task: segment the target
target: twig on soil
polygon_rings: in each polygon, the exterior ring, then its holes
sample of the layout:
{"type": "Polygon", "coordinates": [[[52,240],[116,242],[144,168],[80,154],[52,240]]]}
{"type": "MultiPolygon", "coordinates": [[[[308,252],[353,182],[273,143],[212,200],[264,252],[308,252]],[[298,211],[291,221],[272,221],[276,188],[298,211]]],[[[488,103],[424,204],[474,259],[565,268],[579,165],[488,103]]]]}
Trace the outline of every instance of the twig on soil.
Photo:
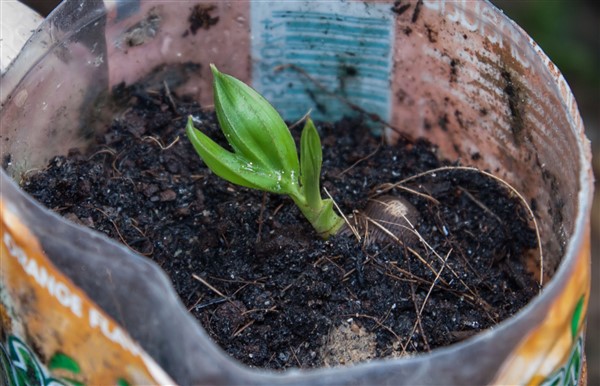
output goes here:
{"type": "Polygon", "coordinates": [[[233,298],[241,291],[245,288],[251,285],[258,286],[262,284],[258,281],[266,279],[266,277],[262,277],[257,279],[253,281],[239,280],[234,280],[224,279],[212,276],[210,276],[210,278],[219,281],[226,282],[230,283],[243,284],[243,285],[236,289],[228,298],[233,298]]]}
{"type": "Polygon", "coordinates": [[[231,245],[229,241],[226,236],[225,232],[221,230],[219,230],[218,234],[227,248],[228,250],[231,246],[231,245]]]}
{"type": "MultiPolygon", "coordinates": [[[[271,361],[272,363],[275,357],[276,353],[277,352],[273,352],[273,353],[270,357],[267,363],[267,365],[270,365],[271,363],[271,361]]],[[[266,365],[265,367],[267,367],[266,365]]]]}
{"type": "Polygon", "coordinates": [[[220,291],[210,284],[208,282],[197,275],[196,274],[192,274],[192,277],[200,282],[205,286],[215,293],[223,298],[228,299],[229,299],[229,297],[225,295],[220,291]]]}
{"type": "Polygon", "coordinates": [[[501,218],[497,215],[490,209],[484,204],[471,194],[468,190],[464,188],[459,186],[458,189],[462,192],[472,201],[485,212],[496,219],[500,224],[503,224],[501,218]]]}
{"type": "Polygon", "coordinates": [[[247,280],[237,279],[227,279],[214,276],[210,276],[210,278],[218,281],[230,283],[240,283],[248,285],[254,285],[258,286],[264,283],[261,282],[269,278],[265,276],[264,276],[251,281],[247,280]]]}
{"type": "Polygon", "coordinates": [[[452,252],[452,250],[450,250],[444,259],[443,264],[437,274],[426,295],[420,308],[417,312],[417,319],[414,324],[411,332],[408,337],[408,340],[405,345],[402,345],[402,354],[406,354],[406,349],[412,339],[412,337],[417,328],[420,324],[420,320],[424,309],[427,302],[433,290],[443,271],[446,266],[446,261],[447,263],[448,258],[452,252]]]}
{"type": "Polygon", "coordinates": [[[411,296],[415,309],[417,319],[416,322],[418,324],[418,328],[421,334],[423,341],[425,347],[428,352],[431,350],[426,336],[425,331],[422,325],[422,316],[420,312],[419,314],[419,308],[417,303],[415,287],[414,284],[411,283],[410,287],[411,291],[411,296]]]}
{"type": "Polygon", "coordinates": [[[337,175],[338,178],[342,176],[351,170],[359,164],[367,160],[377,154],[381,147],[381,145],[378,145],[376,149],[371,153],[364,157],[356,161],[351,165],[338,174],[337,175]]]}
{"type": "Polygon", "coordinates": [[[355,301],[359,300],[359,298],[350,288],[350,286],[349,285],[346,289],[349,295],[349,299],[353,301],[355,301]]]}
{"type": "Polygon", "coordinates": [[[273,213],[273,217],[275,217],[279,211],[283,208],[284,204],[283,203],[281,204],[274,209],[273,213]]]}
{"type": "MultiPolygon", "coordinates": [[[[325,255],[320,258],[314,263],[313,262],[313,267],[315,267],[320,266],[322,262],[326,260],[327,261],[336,267],[340,270],[343,276],[347,275],[346,274],[346,271],[338,264],[333,261],[332,258],[329,257],[325,255]]],[[[333,259],[340,257],[341,256],[335,256],[337,257],[333,257],[333,259]]]]}
{"type": "Polygon", "coordinates": [[[300,361],[296,355],[295,350],[290,346],[288,346],[290,351],[291,352],[293,356],[296,361],[299,368],[302,368],[302,365],[300,361]]]}
{"type": "Polygon", "coordinates": [[[255,320],[251,320],[251,321],[247,323],[236,331],[232,336],[232,337],[236,337],[242,333],[242,332],[253,324],[254,324],[255,320]]]}
{"type": "Polygon", "coordinates": [[[127,115],[134,109],[130,106],[128,106],[125,110],[120,113],[116,119],[119,121],[125,120],[127,115]]]}
{"type": "Polygon", "coordinates": [[[199,304],[203,297],[199,297],[195,304],[188,308],[188,312],[197,311],[210,306],[213,305],[222,303],[227,301],[229,299],[225,298],[218,298],[199,304]]]}
{"type": "Polygon", "coordinates": [[[102,149],[97,151],[92,154],[88,157],[88,160],[90,160],[97,155],[105,153],[107,153],[113,156],[113,157],[117,154],[116,151],[110,148],[104,148],[102,149]]]}
{"type": "Polygon", "coordinates": [[[117,161],[125,151],[123,151],[115,155],[111,164],[111,166],[114,171],[118,176],[122,175],[122,174],[118,168],[116,162],[117,164],[117,161]]]}
{"type": "Polygon", "coordinates": [[[242,316],[249,315],[247,314],[258,312],[266,312],[264,313],[272,312],[276,312],[277,306],[273,306],[267,309],[260,309],[260,308],[248,310],[241,313],[242,316]]]}
{"type": "Polygon", "coordinates": [[[440,202],[432,196],[407,187],[399,184],[394,184],[386,183],[381,185],[380,185],[375,189],[370,198],[373,198],[383,193],[395,188],[398,189],[403,190],[423,198],[429,200],[434,204],[439,206],[440,202]]]}
{"type": "Polygon", "coordinates": [[[416,283],[420,281],[422,281],[426,283],[428,283],[428,282],[422,279],[418,278],[419,279],[411,278],[403,278],[399,276],[392,273],[386,271],[384,274],[386,276],[398,281],[403,282],[412,283],[416,283]]]}
{"type": "Polygon", "coordinates": [[[44,172],[44,171],[49,169],[50,167],[49,165],[44,168],[45,169],[36,168],[32,168],[25,171],[20,175],[19,186],[22,186],[26,179],[27,180],[28,179],[28,175],[35,172],[38,173],[44,172]]]}
{"type": "Polygon", "coordinates": [[[234,296],[248,286],[252,284],[253,283],[245,283],[231,294],[230,297],[231,298],[236,297],[234,296]]]}
{"type": "MultiPolygon", "coordinates": [[[[371,244],[370,239],[370,235],[369,222],[367,221],[366,220],[362,227],[363,229],[362,239],[363,241],[363,246],[371,244]]],[[[355,226],[354,227],[357,231],[360,227],[359,220],[361,215],[362,215],[360,211],[355,209],[354,211],[353,209],[353,218],[355,226]]]]}
{"type": "Polygon", "coordinates": [[[175,145],[180,139],[180,136],[177,136],[170,144],[165,146],[162,142],[162,141],[152,136],[145,136],[140,139],[145,140],[143,141],[150,140],[158,144],[158,145],[163,151],[168,149],[175,145]]]}
{"type": "Polygon", "coordinates": [[[170,89],[166,81],[167,80],[163,80],[163,83],[165,90],[166,95],[169,100],[174,113],[177,113],[177,107],[175,102],[171,94],[170,89]]]}
{"type": "Polygon", "coordinates": [[[345,273],[342,278],[342,282],[346,281],[355,271],[356,273],[356,268],[352,268],[352,269],[345,273]]]}
{"type": "Polygon", "coordinates": [[[323,189],[327,195],[332,201],[338,212],[341,215],[345,222],[348,227],[352,232],[357,239],[357,240],[360,244],[361,238],[361,237],[355,227],[351,225],[348,219],[337,204],[336,202],[325,187],[323,187],[323,189]]]}
{"type": "MultiPolygon", "coordinates": [[[[389,317],[394,309],[396,308],[396,304],[394,303],[388,310],[386,314],[382,320],[380,321],[382,325],[386,322],[389,317]]],[[[395,336],[397,336],[396,334],[395,336]]]]}
{"type": "Polygon", "coordinates": [[[153,251],[145,253],[143,253],[130,246],[123,236],[120,230],[115,221],[112,220],[107,213],[102,210],[98,208],[92,208],[95,210],[99,212],[104,215],[107,220],[113,225],[117,234],[124,245],[134,252],[140,254],[144,256],[149,256],[151,255],[153,251]]]}
{"type": "Polygon", "coordinates": [[[188,312],[190,312],[199,304],[203,297],[201,296],[199,296],[195,303],[190,307],[188,308],[188,312]]]}
{"type": "Polygon", "coordinates": [[[281,290],[281,292],[282,294],[286,292],[289,289],[296,283],[293,282],[289,284],[281,290]]]}
{"type": "Polygon", "coordinates": [[[369,319],[373,321],[380,327],[384,329],[394,336],[399,342],[400,338],[390,327],[389,327],[384,324],[377,318],[370,315],[362,314],[352,314],[350,315],[345,315],[348,317],[365,318],[369,319]]]}
{"type": "Polygon", "coordinates": [[[132,218],[132,222],[131,226],[139,232],[143,237],[147,239],[147,235],[136,225],[140,223],[138,223],[133,219],[132,218]],[[137,223],[132,223],[135,222],[137,223]]]}

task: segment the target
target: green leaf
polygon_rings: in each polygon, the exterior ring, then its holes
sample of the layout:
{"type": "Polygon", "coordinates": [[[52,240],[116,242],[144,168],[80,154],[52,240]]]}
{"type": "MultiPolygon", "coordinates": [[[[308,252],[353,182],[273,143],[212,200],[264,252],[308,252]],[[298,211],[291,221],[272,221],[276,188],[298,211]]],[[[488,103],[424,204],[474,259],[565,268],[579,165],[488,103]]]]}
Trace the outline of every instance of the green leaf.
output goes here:
{"type": "Polygon", "coordinates": [[[214,78],[214,90],[215,108],[220,125],[228,141],[236,152],[254,164],[268,169],[277,170],[287,179],[287,183],[296,183],[295,179],[298,175],[299,163],[295,143],[285,123],[279,114],[263,97],[250,87],[232,76],[221,73],[211,63],[211,68],[214,78]]]}
{"type": "Polygon", "coordinates": [[[277,193],[286,193],[285,187],[282,183],[282,176],[276,171],[270,171],[260,166],[254,164],[250,161],[237,154],[232,153],[223,148],[203,133],[194,127],[191,115],[186,126],[186,133],[197,152],[209,168],[220,177],[235,184],[251,188],[277,193]]]}
{"type": "Polygon", "coordinates": [[[317,210],[321,207],[322,203],[320,192],[320,178],[322,162],[322,151],[320,139],[317,131],[311,119],[308,118],[303,129],[301,136],[300,150],[301,174],[301,180],[302,190],[306,198],[307,203],[313,210],[317,210]]]}

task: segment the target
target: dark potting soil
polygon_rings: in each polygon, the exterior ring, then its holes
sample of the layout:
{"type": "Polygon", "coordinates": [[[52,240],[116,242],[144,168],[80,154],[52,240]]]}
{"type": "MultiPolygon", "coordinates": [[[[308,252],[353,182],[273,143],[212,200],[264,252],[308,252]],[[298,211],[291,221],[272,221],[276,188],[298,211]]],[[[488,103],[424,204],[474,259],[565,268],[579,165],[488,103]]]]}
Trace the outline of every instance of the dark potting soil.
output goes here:
{"type": "MultiPolygon", "coordinates": [[[[428,173],[385,192],[406,198],[418,211],[416,230],[422,235],[405,244],[389,238],[368,246],[350,233],[321,240],[289,198],[238,187],[218,178],[204,166],[183,132],[188,114],[192,114],[203,131],[224,143],[213,112],[203,110],[191,99],[141,87],[119,87],[114,94],[117,100],[128,107],[85,154],[78,151],[53,158],[45,170],[29,175],[21,186],[40,202],[69,219],[108,235],[158,263],[169,275],[183,303],[221,347],[238,360],[252,366],[275,369],[315,367],[351,363],[377,357],[410,355],[458,342],[513,315],[537,293],[538,285],[532,274],[527,271],[523,256],[535,256],[536,237],[518,200],[494,180],[474,171],[450,170],[428,173]]],[[[338,122],[317,124],[323,143],[323,186],[347,216],[365,207],[368,197],[402,179],[454,163],[438,160],[435,147],[425,141],[402,142],[394,146],[385,145],[358,120],[344,119],[338,122]]],[[[291,130],[298,138],[301,125],[291,130]]]]}

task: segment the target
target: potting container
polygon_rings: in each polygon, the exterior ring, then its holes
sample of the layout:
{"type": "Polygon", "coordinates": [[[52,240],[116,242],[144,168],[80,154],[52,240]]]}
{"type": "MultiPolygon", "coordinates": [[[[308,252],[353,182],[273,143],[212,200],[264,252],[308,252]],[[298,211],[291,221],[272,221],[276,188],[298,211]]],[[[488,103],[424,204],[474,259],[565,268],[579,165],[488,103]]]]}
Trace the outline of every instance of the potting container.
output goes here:
{"type": "Polygon", "coordinates": [[[1,181],[0,374],[9,385],[68,384],[68,380],[89,384],[361,384],[575,384],[581,379],[586,314],[590,285],[590,217],[592,194],[591,154],[574,97],[560,72],[525,32],[490,3],[475,1],[341,1],[337,2],[285,1],[66,1],[47,18],[2,78],[0,147],[2,164],[1,181]],[[166,275],[152,262],[102,235],[64,219],[36,203],[18,187],[23,175],[44,167],[50,158],[76,147],[83,149],[118,109],[107,98],[113,86],[146,77],[208,105],[212,103],[210,64],[253,85],[291,122],[312,108],[314,119],[336,120],[346,114],[368,113],[373,127],[392,141],[401,133],[414,138],[423,136],[439,146],[441,156],[487,170],[511,184],[532,205],[540,229],[543,257],[537,252],[530,256],[531,267],[542,287],[539,295],[515,316],[461,343],[409,358],[378,360],[342,368],[272,372],[242,367],[217,347],[179,301],[166,275]]]}

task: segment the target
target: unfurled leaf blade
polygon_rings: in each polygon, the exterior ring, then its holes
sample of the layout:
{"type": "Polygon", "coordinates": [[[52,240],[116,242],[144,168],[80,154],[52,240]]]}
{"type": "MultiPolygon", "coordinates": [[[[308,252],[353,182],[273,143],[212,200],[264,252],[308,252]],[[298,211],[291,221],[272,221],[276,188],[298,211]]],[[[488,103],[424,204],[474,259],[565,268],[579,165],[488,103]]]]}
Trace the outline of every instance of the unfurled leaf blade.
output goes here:
{"type": "Polygon", "coordinates": [[[277,193],[285,193],[281,175],[276,172],[267,170],[238,155],[231,152],[223,148],[203,133],[195,128],[191,116],[186,127],[186,133],[197,152],[209,168],[220,177],[235,184],[251,188],[277,193]]]}
{"type": "Polygon", "coordinates": [[[213,64],[211,67],[214,78],[214,90],[215,108],[220,125],[228,141],[236,152],[257,165],[278,171],[289,177],[298,176],[299,165],[296,147],[290,132],[280,115],[263,97],[250,87],[237,79],[233,77],[219,72],[213,64]]]}
{"type": "Polygon", "coordinates": [[[217,175],[235,184],[290,196],[321,237],[327,238],[337,233],[345,221],[334,212],[332,199],[323,200],[320,196],[320,175],[322,164],[322,153],[320,140],[313,122],[308,118],[301,137],[301,165],[299,160],[294,141],[285,123],[273,107],[253,89],[233,77],[221,73],[211,64],[214,80],[214,92],[215,108],[221,128],[234,152],[227,151],[200,131],[195,130],[191,116],[185,129],[187,135],[198,153],[208,167],[217,175]]]}
{"type": "Polygon", "coordinates": [[[300,174],[301,185],[308,205],[313,209],[317,209],[321,207],[320,183],[320,177],[322,162],[322,152],[320,139],[317,131],[311,119],[309,117],[306,122],[301,135],[300,152],[300,161],[301,165],[300,174]]]}

